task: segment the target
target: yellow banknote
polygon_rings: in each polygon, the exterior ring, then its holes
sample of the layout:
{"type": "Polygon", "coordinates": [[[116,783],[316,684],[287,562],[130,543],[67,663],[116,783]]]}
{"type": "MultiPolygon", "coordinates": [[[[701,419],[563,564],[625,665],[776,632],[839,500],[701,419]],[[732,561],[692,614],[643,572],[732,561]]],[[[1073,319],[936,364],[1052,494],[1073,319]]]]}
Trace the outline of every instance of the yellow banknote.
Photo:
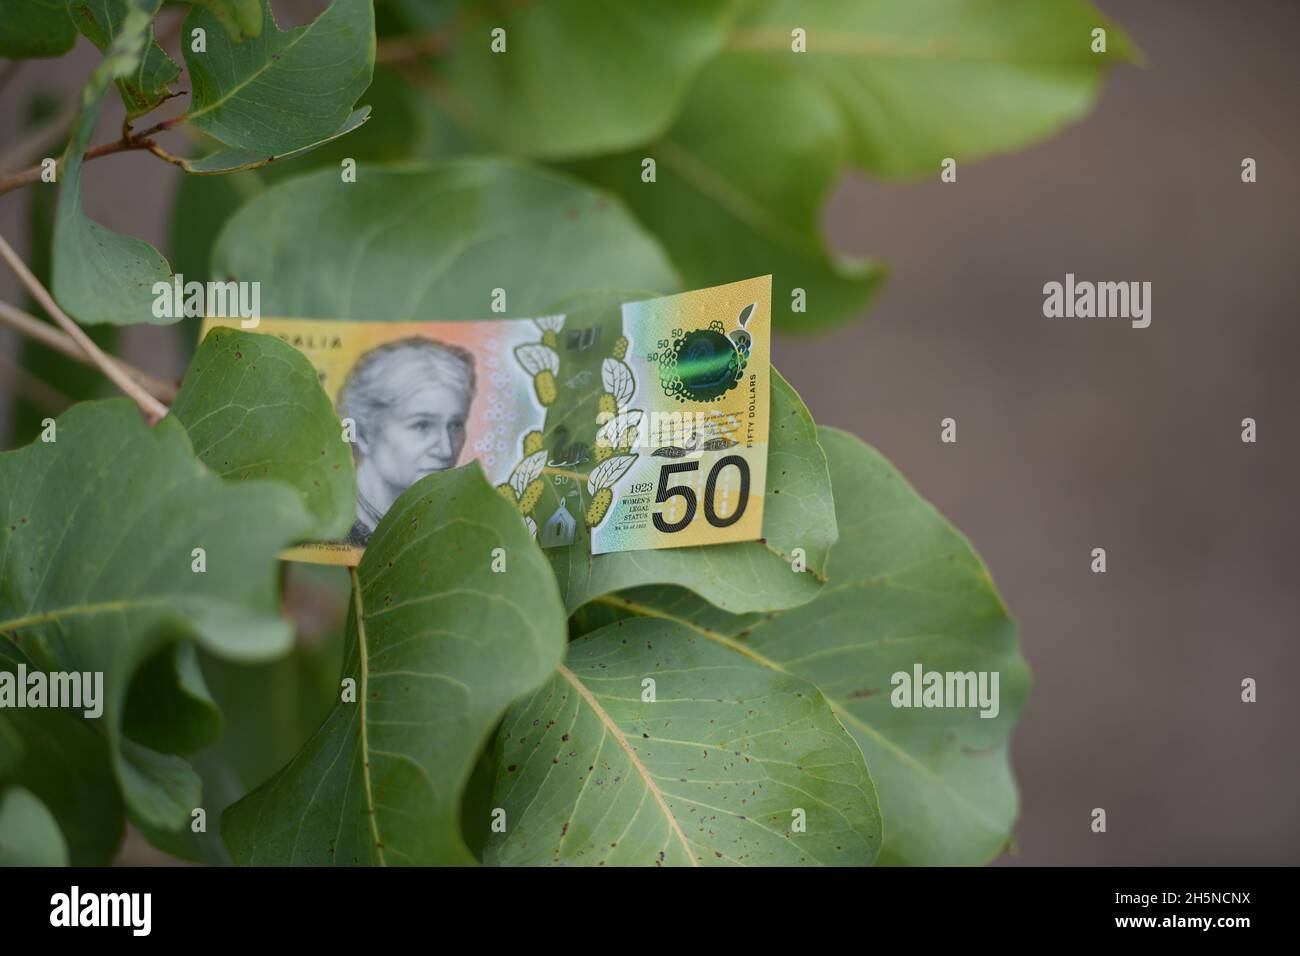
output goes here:
{"type": "MultiPolygon", "coordinates": [[[[357,519],[345,540],[297,547],[288,558],[354,565],[384,513],[407,487],[426,475],[477,459],[504,496],[515,504],[543,548],[581,547],[593,554],[752,540],[762,536],[770,399],[771,276],[603,309],[586,309],[531,319],[404,322],[262,318],[255,331],[278,336],[306,354],[341,419],[344,437],[352,443],[358,486],[357,519]]],[[[203,334],[214,325],[238,325],[238,318],[205,320],[203,334]]]]}

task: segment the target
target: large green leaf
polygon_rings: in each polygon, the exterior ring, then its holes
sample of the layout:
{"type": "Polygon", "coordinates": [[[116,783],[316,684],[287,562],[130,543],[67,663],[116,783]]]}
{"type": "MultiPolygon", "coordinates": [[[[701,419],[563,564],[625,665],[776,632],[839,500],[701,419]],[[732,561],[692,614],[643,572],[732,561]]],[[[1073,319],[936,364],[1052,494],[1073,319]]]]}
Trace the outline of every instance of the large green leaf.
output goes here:
{"type": "Polygon", "coordinates": [[[183,30],[187,37],[197,28],[206,31],[206,52],[194,52],[189,44],[183,50],[193,89],[192,100],[187,115],[189,123],[229,147],[263,155],[280,155],[322,142],[342,129],[371,80],[375,52],[374,19],[371,0],[336,0],[310,25],[280,31],[267,1],[262,0],[262,26],[257,35],[246,39],[231,37],[212,10],[196,6],[186,18],[183,30]]]}
{"type": "Polygon", "coordinates": [[[442,163],[431,168],[402,170],[362,167],[355,183],[341,184],[337,168],[276,184],[245,205],[225,224],[213,252],[213,277],[261,281],[263,315],[391,321],[406,319],[470,319],[486,317],[494,288],[506,289],[508,310],[502,317],[537,316],[573,292],[593,288],[676,289],[677,279],[653,240],[608,196],[560,175],[509,160],[471,159],[442,163]]]}
{"type": "Polygon", "coordinates": [[[212,470],[230,480],[262,478],[286,482],[297,491],[315,521],[309,537],[328,540],[344,536],[355,518],[356,486],[350,445],[343,440],[340,422],[311,365],[301,352],[276,337],[236,329],[214,328],[201,343],[171,412],[186,427],[197,456],[212,470]]]}
{"type": "Polygon", "coordinates": [[[68,14],[68,0],[6,0],[4,11],[0,19],[0,57],[12,59],[61,56],[72,48],[76,38],[76,30],[68,14]]]}
{"type": "Polygon", "coordinates": [[[565,619],[551,572],[515,509],[487,481],[477,464],[427,476],[403,493],[381,521],[356,572],[344,675],[355,681],[355,700],[339,702],[316,734],[286,768],[224,814],[222,830],[235,862],[246,864],[432,864],[473,862],[460,831],[460,797],[484,742],[512,699],[543,682],[564,655],[565,619]],[[492,568],[495,558],[504,558],[504,570],[492,568]]]}
{"type": "Polygon", "coordinates": [[[663,242],[688,287],[710,286],[746,275],[773,273],[773,315],[782,328],[807,328],[837,321],[862,310],[879,286],[884,272],[874,262],[842,258],[827,250],[820,231],[821,208],[847,161],[841,116],[793,67],[729,53],[710,64],[698,80],[679,119],[663,137],[637,151],[577,164],[574,169],[581,175],[619,194],[663,242]],[[655,159],[657,176],[652,184],[641,180],[644,157],[655,159]],[[802,290],[796,313],[795,289],[802,290]]]}
{"type": "MultiPolygon", "coordinates": [[[[183,638],[191,638],[213,653],[238,660],[264,659],[284,652],[290,639],[289,627],[278,615],[274,571],[277,552],[309,531],[312,522],[295,491],[277,482],[225,482],[197,461],[181,424],[170,416],[149,430],[132,404],[124,399],[80,404],[56,419],[55,440],[0,454],[0,631],[41,669],[104,673],[102,724],[118,780],[134,817],[144,826],[176,830],[186,822],[197,798],[197,779],[181,759],[147,749],[124,734],[128,690],[141,668],[183,638]]],[[[191,698],[177,706],[183,712],[200,704],[198,686],[178,669],[176,682],[151,681],[160,694],[169,686],[191,698]]]]}
{"type": "MultiPolygon", "coordinates": [[[[416,108],[419,94],[404,77],[391,70],[378,69],[365,98],[372,111],[347,139],[333,139],[303,154],[290,164],[278,161],[227,175],[197,175],[177,178],[169,228],[169,256],[177,272],[190,279],[205,281],[211,277],[209,270],[211,253],[217,232],[213,225],[224,223],[243,202],[259,193],[269,184],[290,175],[301,175],[310,170],[330,166],[337,172],[342,158],[353,157],[358,163],[400,160],[412,154],[425,133],[416,108]]],[[[197,322],[182,335],[184,349],[191,352],[197,342],[197,322]]],[[[221,154],[234,159],[233,151],[219,149],[194,165],[215,163],[221,154]]]]}
{"type": "Polygon", "coordinates": [[[962,536],[938,515],[878,453],[846,433],[822,427],[819,431],[830,466],[840,538],[830,555],[828,584],[814,601],[780,614],[736,616],[717,611],[686,590],[645,588],[606,598],[580,616],[579,628],[598,627],[626,615],[643,615],[683,623],[701,637],[723,643],[774,670],[802,677],[817,685],[862,748],[879,794],[886,835],[879,863],[927,865],[978,864],[1002,850],[1016,815],[1017,799],[1008,759],[1008,739],[1027,693],[1028,673],[1017,647],[1016,630],[982,563],[962,536]],[[928,672],[999,672],[999,706],[997,716],[985,719],[976,708],[902,709],[891,704],[893,674],[911,673],[918,662],[928,672]]]}
{"type": "Polygon", "coordinates": [[[97,121],[110,81],[131,74],[139,63],[151,17],[139,7],[132,7],[121,21],[107,53],[81,92],[79,110],[64,158],[55,217],[52,270],[54,295],[61,307],[80,322],[126,324],[139,322],[168,323],[176,319],[154,317],[152,306],[154,282],[170,279],[170,269],[160,253],[146,242],[113,232],[88,218],[82,208],[81,181],[82,159],[97,121]]]}
{"type": "Polygon", "coordinates": [[[0,790],[0,866],[65,866],[68,862],[68,849],[54,817],[35,795],[22,787],[13,786],[0,790]]]}
{"type": "Polygon", "coordinates": [[[1027,146],[1087,113],[1108,68],[1136,53],[1122,31],[1083,0],[828,0],[815,4],[793,0],[757,0],[748,7],[729,47],[768,64],[785,64],[804,72],[820,89],[822,99],[843,114],[853,164],[883,176],[938,176],[941,159],[952,156],[960,163],[1027,146]],[[1107,53],[1093,53],[1091,31],[1099,26],[1108,30],[1107,53]],[[806,53],[792,53],[792,30],[806,31],[806,53]]]}
{"type": "Polygon", "coordinates": [[[664,244],[688,286],[706,286],[740,275],[773,272],[773,314],[784,329],[815,329],[859,313],[868,305],[885,275],[878,263],[828,252],[819,227],[823,205],[847,165],[889,176],[939,176],[941,159],[952,157],[962,163],[1030,144],[1083,115],[1095,97],[1107,68],[1134,53],[1124,34],[1080,0],[831,0],[813,5],[778,0],[749,4],[725,54],[713,60],[697,79],[678,119],[666,133],[633,151],[574,164],[575,172],[621,195],[664,244]],[[1091,53],[1091,30],[1098,25],[1109,29],[1108,53],[1091,53]],[[656,161],[656,182],[642,182],[642,161],[648,157],[656,161]],[[792,30],[806,30],[807,52],[792,52],[792,30]]]}
{"type": "MultiPolygon", "coordinates": [[[[146,29],[143,53],[139,61],[129,73],[118,77],[117,84],[129,120],[155,108],[170,96],[170,84],[179,77],[179,68],[156,42],[152,22],[146,29]]],[[[103,53],[107,53],[122,29],[128,14],[132,9],[140,9],[152,19],[161,7],[162,0],[71,0],[69,8],[77,28],[103,53]]]]}
{"type": "MultiPolygon", "coordinates": [[[[591,555],[587,528],[577,527],[571,547],[547,549],[567,607],[572,611],[602,595],[642,585],[675,584],[691,589],[713,604],[736,613],[778,610],[814,599],[824,582],[827,557],[837,535],[829,474],[812,419],[798,395],[773,369],[769,443],[762,540],[717,545],[591,555]],[[794,571],[796,547],[804,550],[805,572],[794,571]]],[[[535,514],[540,525],[561,504],[554,487],[549,485],[535,514]]],[[[547,429],[553,427],[553,417],[566,415],[565,403],[576,399],[575,390],[567,389],[548,414],[547,429]]],[[[594,421],[600,378],[595,376],[596,387],[583,420],[594,421]]],[[[584,496],[575,510],[583,514],[588,503],[584,496]]]]}
{"type": "Polygon", "coordinates": [[[505,832],[489,836],[484,862],[508,865],[870,865],[880,848],[881,822],[873,786],[861,754],[816,688],[803,680],[765,668],[675,622],[636,620],[612,624],[575,642],[551,681],[511,709],[497,736],[495,804],[505,810],[505,832]]]}
{"type": "Polygon", "coordinates": [[[661,133],[671,122],[696,72],[723,47],[735,0],[660,0],[654,3],[611,3],[606,0],[552,0],[543,4],[492,4],[460,3],[450,47],[436,56],[434,63],[446,76],[438,88],[440,103],[455,120],[486,141],[517,154],[551,158],[590,155],[629,147],[661,133]],[[492,52],[493,29],[505,30],[506,52],[492,52]]]}

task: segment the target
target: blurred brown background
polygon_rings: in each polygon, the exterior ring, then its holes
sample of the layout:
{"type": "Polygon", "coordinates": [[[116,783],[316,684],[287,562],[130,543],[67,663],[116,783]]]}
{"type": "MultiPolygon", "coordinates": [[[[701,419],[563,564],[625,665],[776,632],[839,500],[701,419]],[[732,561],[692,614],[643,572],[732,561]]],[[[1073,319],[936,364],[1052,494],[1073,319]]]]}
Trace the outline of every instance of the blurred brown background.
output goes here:
{"type": "MultiPolygon", "coordinates": [[[[776,360],[822,422],[850,429],[881,449],[978,547],[1017,619],[1035,681],[1012,746],[1023,802],[1012,864],[1300,864],[1300,761],[1296,747],[1300,545],[1300,475],[1297,295],[1297,179],[1300,4],[1159,0],[1101,3],[1147,53],[1148,66],[1116,71],[1092,117],[1038,148],[960,169],[957,184],[884,185],[856,177],[842,184],[826,211],[826,228],[839,249],[886,259],[894,276],[869,318],[824,338],[779,340],[776,360]],[[1152,326],[1140,331],[1121,320],[1049,320],[1042,317],[1042,286],[1070,271],[1080,279],[1151,281],[1152,326]],[[1089,827],[1093,807],[1105,807],[1110,831],[1098,836],[1089,827]],[[1241,678],[1259,681],[1259,703],[1240,702],[1241,678]],[[940,419],[957,419],[958,443],[939,442],[940,419]],[[1093,547],[1107,548],[1108,574],[1089,572],[1093,547]],[[1240,442],[1241,418],[1258,420],[1258,444],[1240,442]],[[1240,162],[1257,159],[1259,183],[1241,184],[1240,162]]],[[[179,170],[126,154],[86,166],[88,212],[106,225],[166,245],[165,214],[179,170]]],[[[84,40],[75,57],[25,67],[0,94],[0,153],[14,140],[29,95],[44,88],[71,96],[96,60],[84,40]]],[[[127,356],[160,375],[178,375],[181,359],[164,332],[132,329],[127,356]]],[[[0,234],[22,236],[24,193],[0,197],[0,234]]],[[[0,331],[0,380],[14,382],[15,343],[0,331]]],[[[21,301],[8,273],[0,276],[0,298],[21,301]]],[[[107,109],[99,141],[121,118],[107,109]]]]}

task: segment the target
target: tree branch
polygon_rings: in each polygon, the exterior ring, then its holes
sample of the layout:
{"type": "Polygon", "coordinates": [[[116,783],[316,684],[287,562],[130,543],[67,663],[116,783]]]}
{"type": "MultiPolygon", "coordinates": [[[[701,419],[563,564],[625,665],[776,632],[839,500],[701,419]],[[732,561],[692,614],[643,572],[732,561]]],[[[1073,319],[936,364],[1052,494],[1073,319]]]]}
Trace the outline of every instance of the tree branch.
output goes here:
{"type": "Polygon", "coordinates": [[[86,355],[97,368],[122,391],[134,400],[152,424],[162,419],[168,412],[167,407],[131,378],[114,360],[110,359],[58,305],[4,238],[0,235],[0,255],[15,273],[31,295],[86,355]]]}
{"type": "MultiPolygon", "coordinates": [[[[40,342],[47,347],[87,366],[96,367],[91,360],[70,337],[47,323],[0,300],[0,322],[8,325],[20,333],[40,342]]],[[[165,404],[174,401],[178,390],[175,385],[155,377],[114,356],[108,356],[125,374],[165,404]]]]}
{"type": "MultiPolygon", "coordinates": [[[[125,151],[141,149],[148,150],[154,145],[152,140],[134,137],[124,138],[90,148],[84,155],[82,162],[125,151]]],[[[38,164],[7,177],[0,177],[0,195],[31,184],[41,179],[42,166],[38,164]]],[[[60,158],[56,164],[56,169],[61,169],[64,161],[60,158]]]]}
{"type": "MultiPolygon", "coordinates": [[[[185,122],[189,117],[182,115],[158,123],[141,133],[135,134],[131,133],[128,126],[124,127],[123,136],[117,140],[100,144],[87,150],[83,157],[83,163],[103,156],[131,150],[146,150],[169,162],[179,164],[180,160],[162,151],[152,138],[154,134],[165,131],[185,122]]],[[[40,180],[42,166],[38,164],[9,176],[0,176],[0,195],[40,180]]],[[[61,171],[63,167],[63,160],[60,156],[55,168],[61,171]]]]}

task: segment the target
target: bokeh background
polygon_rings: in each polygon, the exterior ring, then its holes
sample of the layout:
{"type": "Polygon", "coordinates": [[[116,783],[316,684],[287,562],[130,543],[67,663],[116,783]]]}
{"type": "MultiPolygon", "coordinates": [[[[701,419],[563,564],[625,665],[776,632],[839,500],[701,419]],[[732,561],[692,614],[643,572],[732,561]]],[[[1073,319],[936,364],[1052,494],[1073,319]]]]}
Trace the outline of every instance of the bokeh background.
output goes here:
{"type": "MultiPolygon", "coordinates": [[[[1298,303],[1300,104],[1300,6],[1288,0],[1228,4],[1211,0],[1102,1],[1098,5],[1128,29],[1147,56],[1146,67],[1116,70],[1090,118],[1037,148],[959,169],[957,183],[882,184],[855,176],[843,181],[825,212],[825,227],[837,249],[887,260],[893,277],[869,315],[822,338],[779,338],[775,359],[821,422],[849,429],[875,445],[974,542],[1016,618],[1035,681],[1011,751],[1023,798],[1015,851],[999,864],[1300,864],[1300,715],[1295,687],[1300,671],[1300,442],[1300,331],[1298,303]],[[1043,284],[1070,272],[1082,279],[1151,281],[1152,326],[1138,331],[1122,320],[1047,320],[1041,314],[1043,284]],[[1258,160],[1259,182],[1242,184],[1239,165],[1246,155],[1258,160]],[[940,443],[940,420],[956,418],[958,443],[940,443]],[[1107,549],[1108,573],[1090,573],[1092,548],[1107,549]],[[1242,678],[1258,680],[1258,703],[1240,702],[1242,678]],[[1239,441],[1243,417],[1258,421],[1258,443],[1239,441]],[[1108,833],[1090,832],[1092,808],[1107,809],[1108,833]]],[[[168,248],[167,213],[180,171],[140,155],[101,159],[85,168],[88,213],[105,224],[168,248]]],[[[43,91],[69,102],[98,58],[83,39],[72,57],[26,65],[0,90],[0,155],[16,141],[27,104],[43,91]]],[[[137,328],[127,330],[124,355],[159,376],[174,377],[183,369],[183,353],[168,330],[137,328]]],[[[0,435],[18,393],[56,405],[60,399],[23,378],[12,334],[0,330],[0,435]]],[[[0,234],[22,238],[31,189],[0,197],[0,234]]],[[[111,98],[97,142],[121,123],[120,106],[111,98]]],[[[310,20],[312,4],[286,4],[288,23],[310,20]]],[[[0,275],[0,298],[22,301],[11,275],[0,275]]]]}

